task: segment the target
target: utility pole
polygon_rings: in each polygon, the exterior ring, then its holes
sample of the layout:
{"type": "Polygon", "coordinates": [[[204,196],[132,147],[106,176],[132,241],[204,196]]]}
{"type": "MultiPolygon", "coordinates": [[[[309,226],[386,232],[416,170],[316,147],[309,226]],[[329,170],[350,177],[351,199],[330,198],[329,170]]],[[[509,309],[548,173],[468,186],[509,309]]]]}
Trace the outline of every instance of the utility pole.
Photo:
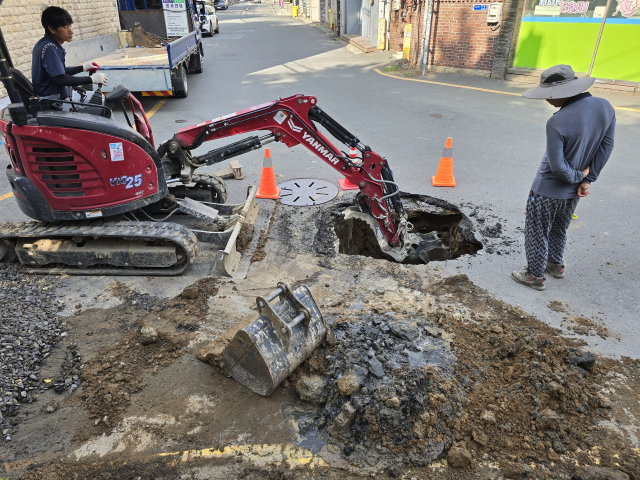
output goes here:
{"type": "Polygon", "coordinates": [[[427,4],[427,8],[425,8],[424,13],[423,24],[422,41],[420,53],[420,65],[421,75],[425,77],[428,63],[429,55],[429,41],[431,30],[431,21],[433,10],[433,0],[425,0],[427,4]]]}

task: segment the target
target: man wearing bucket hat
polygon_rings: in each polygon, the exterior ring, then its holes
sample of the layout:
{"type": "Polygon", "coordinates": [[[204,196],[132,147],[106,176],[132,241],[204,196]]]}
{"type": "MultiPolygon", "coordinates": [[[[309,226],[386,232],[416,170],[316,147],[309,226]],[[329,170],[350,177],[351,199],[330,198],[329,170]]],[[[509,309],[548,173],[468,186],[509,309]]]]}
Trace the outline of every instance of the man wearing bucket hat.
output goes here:
{"type": "Polygon", "coordinates": [[[614,145],[615,119],[614,109],[607,100],[595,97],[585,91],[593,84],[595,78],[577,78],[571,67],[567,65],[557,65],[544,71],[541,75],[540,85],[524,93],[525,98],[544,99],[553,106],[561,108],[546,123],[546,150],[532,185],[527,201],[525,227],[525,247],[528,266],[523,270],[511,273],[513,280],[537,290],[545,290],[545,271],[555,278],[563,278],[565,273],[563,258],[567,230],[580,197],[588,196],[590,184],[596,180],[611,154],[614,145]]]}

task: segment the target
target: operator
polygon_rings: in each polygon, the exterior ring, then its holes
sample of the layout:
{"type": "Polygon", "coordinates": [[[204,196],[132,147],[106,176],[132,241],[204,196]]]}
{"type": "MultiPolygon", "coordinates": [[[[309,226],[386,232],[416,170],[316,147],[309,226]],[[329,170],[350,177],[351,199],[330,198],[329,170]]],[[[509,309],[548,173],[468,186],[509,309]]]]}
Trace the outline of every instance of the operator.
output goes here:
{"type": "Polygon", "coordinates": [[[66,9],[54,6],[50,6],[42,12],[41,21],[45,31],[45,36],[37,42],[32,52],[32,82],[36,96],[44,96],[59,95],[62,100],[70,98],[71,94],[69,87],[97,84],[107,85],[107,75],[96,71],[100,67],[94,62],[87,62],[80,66],[66,67],[65,62],[66,53],[63,47],[62,43],[71,41],[73,37],[72,18],[66,9]],[[96,72],[86,76],[73,76],[77,73],[91,71],[96,72]]]}
{"type": "Polygon", "coordinates": [[[525,225],[525,248],[528,267],[524,270],[511,273],[513,280],[537,290],[545,290],[545,271],[555,278],[563,278],[565,274],[563,256],[567,238],[567,230],[580,198],[588,196],[591,183],[596,181],[612,153],[616,121],[614,109],[607,100],[591,96],[586,90],[593,84],[595,78],[577,78],[570,65],[557,65],[544,71],[541,75],[540,85],[524,93],[524,98],[543,99],[559,110],[546,123],[546,150],[527,198],[525,225]]]}

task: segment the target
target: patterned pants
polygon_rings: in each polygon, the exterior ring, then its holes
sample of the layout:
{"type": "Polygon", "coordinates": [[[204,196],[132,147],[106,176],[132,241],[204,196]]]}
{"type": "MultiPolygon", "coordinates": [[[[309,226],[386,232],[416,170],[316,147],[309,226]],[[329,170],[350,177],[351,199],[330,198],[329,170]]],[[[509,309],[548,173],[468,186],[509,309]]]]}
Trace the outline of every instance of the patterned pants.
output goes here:
{"type": "Polygon", "coordinates": [[[553,199],[530,192],[526,208],[525,233],[525,247],[529,273],[539,277],[544,276],[547,260],[559,264],[563,264],[563,255],[567,238],[566,232],[578,203],[579,197],[563,200],[553,199]]]}

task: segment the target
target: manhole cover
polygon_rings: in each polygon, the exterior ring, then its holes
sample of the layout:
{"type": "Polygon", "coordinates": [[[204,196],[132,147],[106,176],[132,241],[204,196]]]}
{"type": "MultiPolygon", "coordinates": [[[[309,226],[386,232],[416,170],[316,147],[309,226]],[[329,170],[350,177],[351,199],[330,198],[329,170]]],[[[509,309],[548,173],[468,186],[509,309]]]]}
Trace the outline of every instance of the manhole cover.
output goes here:
{"type": "Polygon", "coordinates": [[[188,121],[183,119],[179,119],[174,121],[176,122],[174,123],[185,123],[188,121]]]}
{"type": "Polygon", "coordinates": [[[298,206],[318,205],[328,202],[337,196],[338,190],[336,186],[329,182],[317,179],[297,179],[277,185],[281,189],[280,200],[283,204],[298,206]]]}

